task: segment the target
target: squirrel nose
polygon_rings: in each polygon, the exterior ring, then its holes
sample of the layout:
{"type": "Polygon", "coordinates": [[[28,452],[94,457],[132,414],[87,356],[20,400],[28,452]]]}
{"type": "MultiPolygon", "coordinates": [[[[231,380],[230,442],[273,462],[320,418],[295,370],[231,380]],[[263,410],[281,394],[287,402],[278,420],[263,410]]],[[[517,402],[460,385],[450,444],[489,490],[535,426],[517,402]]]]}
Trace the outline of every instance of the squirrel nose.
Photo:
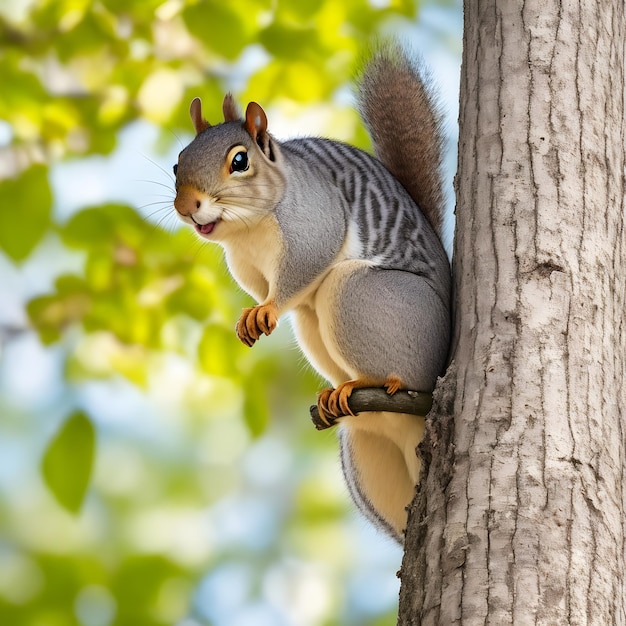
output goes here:
{"type": "Polygon", "coordinates": [[[201,208],[203,201],[207,199],[207,196],[193,187],[183,186],[177,192],[174,202],[175,208],[180,215],[190,217],[194,214],[201,208]]]}

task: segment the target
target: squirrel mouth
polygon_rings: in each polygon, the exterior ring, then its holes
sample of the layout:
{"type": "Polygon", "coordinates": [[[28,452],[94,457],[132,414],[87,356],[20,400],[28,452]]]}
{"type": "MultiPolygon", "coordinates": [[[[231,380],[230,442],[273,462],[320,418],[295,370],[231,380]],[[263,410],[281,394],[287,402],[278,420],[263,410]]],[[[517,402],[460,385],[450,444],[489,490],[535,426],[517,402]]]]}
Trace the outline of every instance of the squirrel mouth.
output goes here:
{"type": "Polygon", "coordinates": [[[214,229],[217,224],[217,220],[206,224],[201,224],[195,223],[195,228],[198,233],[202,235],[207,235],[211,233],[214,229]]]}

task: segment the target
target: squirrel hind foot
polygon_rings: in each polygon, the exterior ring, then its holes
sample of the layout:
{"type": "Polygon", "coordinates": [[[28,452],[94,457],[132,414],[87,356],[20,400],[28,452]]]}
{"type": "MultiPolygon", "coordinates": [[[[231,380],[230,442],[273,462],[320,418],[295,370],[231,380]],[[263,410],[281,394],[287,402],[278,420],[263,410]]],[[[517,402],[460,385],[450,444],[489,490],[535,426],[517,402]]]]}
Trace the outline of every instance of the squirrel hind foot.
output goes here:
{"type": "Polygon", "coordinates": [[[333,424],[335,420],[346,415],[354,415],[348,404],[348,399],[352,392],[352,388],[348,387],[349,380],[348,383],[344,383],[335,389],[331,388],[324,389],[318,396],[318,409],[321,419],[329,425],[333,424]]]}
{"type": "Polygon", "coordinates": [[[330,395],[335,391],[331,388],[327,388],[320,392],[318,396],[317,409],[318,407],[319,424],[315,424],[318,430],[329,428],[335,425],[335,421],[339,416],[334,414],[330,411],[328,403],[330,395]]]}
{"type": "Polygon", "coordinates": [[[323,390],[318,397],[318,408],[320,415],[324,421],[332,422],[341,417],[349,415],[354,416],[355,414],[352,410],[349,404],[349,399],[352,393],[356,389],[370,387],[380,385],[366,379],[354,379],[342,383],[334,389],[330,388],[323,390]]]}
{"type": "MultiPolygon", "coordinates": [[[[352,393],[356,389],[370,387],[381,387],[380,382],[375,382],[365,379],[355,379],[341,383],[336,389],[328,388],[321,391],[318,397],[318,410],[321,422],[327,427],[334,425],[335,421],[340,418],[349,415],[354,416],[355,414],[349,404],[349,399],[352,393]]],[[[391,374],[386,379],[382,386],[389,395],[393,395],[400,389],[404,387],[402,380],[397,375],[391,374]]]]}

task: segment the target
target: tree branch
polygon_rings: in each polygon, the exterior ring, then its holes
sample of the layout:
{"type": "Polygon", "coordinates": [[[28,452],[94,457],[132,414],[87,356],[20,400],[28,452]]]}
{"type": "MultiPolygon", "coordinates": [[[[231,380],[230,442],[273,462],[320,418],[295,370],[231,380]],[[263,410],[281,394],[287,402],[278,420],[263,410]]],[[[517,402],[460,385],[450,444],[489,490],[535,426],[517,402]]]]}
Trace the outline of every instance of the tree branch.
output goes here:
{"type": "MultiPolygon", "coordinates": [[[[429,412],[432,405],[432,394],[423,392],[401,390],[390,396],[384,388],[361,388],[353,391],[348,401],[351,410],[356,414],[363,412],[376,412],[383,411],[410,414],[424,416],[429,412]]],[[[313,423],[318,430],[322,430],[334,426],[336,421],[326,424],[320,417],[317,405],[312,405],[309,410],[313,423]]]]}

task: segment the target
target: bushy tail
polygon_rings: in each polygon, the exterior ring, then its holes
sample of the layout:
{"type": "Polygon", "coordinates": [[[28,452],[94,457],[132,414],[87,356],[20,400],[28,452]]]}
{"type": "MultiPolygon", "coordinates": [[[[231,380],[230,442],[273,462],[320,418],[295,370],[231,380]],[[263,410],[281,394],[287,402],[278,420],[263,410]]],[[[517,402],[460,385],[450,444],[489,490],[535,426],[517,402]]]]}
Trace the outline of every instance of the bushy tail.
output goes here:
{"type": "Polygon", "coordinates": [[[441,176],[441,117],[434,99],[425,70],[419,65],[419,61],[410,59],[397,43],[385,43],[377,47],[367,61],[357,81],[359,110],[372,139],[376,155],[405,188],[425,215],[441,240],[444,205],[441,176]]]}

